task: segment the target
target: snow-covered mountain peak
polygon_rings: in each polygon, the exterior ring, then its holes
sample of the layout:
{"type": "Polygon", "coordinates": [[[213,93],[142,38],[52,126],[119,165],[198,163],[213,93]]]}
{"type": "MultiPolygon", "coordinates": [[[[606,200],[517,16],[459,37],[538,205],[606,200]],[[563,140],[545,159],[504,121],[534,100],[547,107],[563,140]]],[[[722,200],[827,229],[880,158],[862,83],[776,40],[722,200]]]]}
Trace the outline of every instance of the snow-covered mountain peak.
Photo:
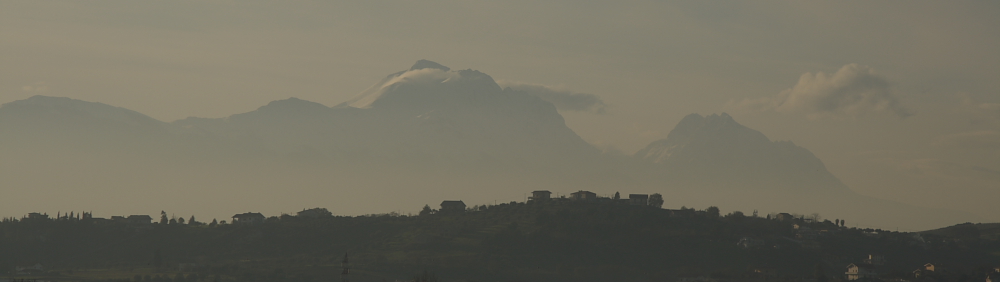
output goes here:
{"type": "Polygon", "coordinates": [[[398,72],[388,76],[350,100],[339,105],[338,107],[351,107],[365,109],[377,107],[381,105],[409,105],[448,102],[453,100],[467,98],[471,96],[494,95],[502,93],[502,89],[489,75],[475,70],[462,70],[454,71],[447,67],[431,61],[421,60],[412,66],[409,70],[398,72]]]}
{"type": "Polygon", "coordinates": [[[432,69],[437,69],[445,71],[449,71],[451,69],[450,68],[435,62],[427,60],[419,60],[408,70],[415,70],[431,68],[432,69]]]}

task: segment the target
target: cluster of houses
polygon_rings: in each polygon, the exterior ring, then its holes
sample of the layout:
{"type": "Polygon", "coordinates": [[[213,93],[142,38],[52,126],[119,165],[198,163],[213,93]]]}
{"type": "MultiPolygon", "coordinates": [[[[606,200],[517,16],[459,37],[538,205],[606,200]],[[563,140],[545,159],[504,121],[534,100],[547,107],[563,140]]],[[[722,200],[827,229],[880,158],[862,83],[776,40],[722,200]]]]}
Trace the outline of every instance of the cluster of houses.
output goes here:
{"type": "MultiPolygon", "coordinates": [[[[569,197],[553,198],[552,192],[545,190],[532,191],[532,196],[528,198],[528,201],[538,202],[549,201],[616,201],[620,203],[626,203],[634,205],[662,205],[662,197],[658,194],[649,195],[647,194],[630,194],[628,199],[598,197],[596,193],[581,190],[577,192],[571,193],[569,197]],[[655,204],[657,200],[659,204],[655,204]]],[[[462,200],[446,200],[441,203],[439,212],[447,213],[456,212],[462,212],[466,210],[467,206],[462,200]]]]}
{"type": "MultiPolygon", "coordinates": [[[[945,268],[933,263],[927,263],[915,270],[907,277],[898,277],[899,273],[890,275],[890,271],[885,270],[886,261],[885,257],[881,255],[869,254],[862,262],[852,263],[846,266],[846,270],[841,278],[848,281],[871,282],[879,281],[890,282],[927,282],[950,281],[963,281],[972,282],[976,281],[995,282],[1000,281],[1000,267],[993,268],[991,272],[982,277],[963,277],[963,273],[968,275],[969,271],[960,271],[955,269],[945,268]]],[[[777,271],[767,268],[754,268],[742,275],[745,281],[781,281],[777,271]]],[[[682,279],[680,281],[699,282],[717,282],[717,279],[696,277],[692,278],[682,279]]],[[[804,279],[801,281],[819,281],[814,279],[804,279]]]]}
{"type": "MultiPolygon", "coordinates": [[[[617,192],[614,198],[598,197],[596,193],[580,190],[581,191],[571,193],[569,197],[560,197],[556,198],[552,197],[552,192],[545,190],[532,191],[532,196],[528,197],[528,202],[569,201],[608,202],[620,203],[634,205],[646,205],[660,207],[663,202],[661,194],[629,194],[627,199],[621,199],[617,192]]],[[[444,200],[440,205],[439,213],[448,213],[463,212],[467,210],[467,206],[462,200],[444,200]]],[[[704,211],[699,211],[683,209],[681,210],[670,210],[679,216],[686,215],[694,215],[700,212],[704,214],[704,211]]]]}
{"type": "Polygon", "coordinates": [[[847,266],[844,275],[848,281],[892,281],[896,282],[943,281],[962,281],[963,278],[970,279],[968,281],[975,281],[996,282],[1000,281],[1000,267],[996,267],[984,277],[961,277],[965,274],[968,274],[968,270],[963,271],[955,268],[943,267],[941,265],[933,263],[927,263],[912,271],[909,277],[904,278],[898,277],[885,277],[888,271],[882,270],[886,262],[884,256],[871,254],[859,263],[852,263],[847,266]]]}
{"type": "MultiPolygon", "coordinates": [[[[66,220],[70,220],[87,221],[97,223],[101,223],[122,224],[134,227],[152,227],[153,219],[150,215],[141,215],[113,216],[109,219],[105,218],[93,217],[92,213],[88,212],[83,212],[78,214],[70,213],[64,215],[60,214],[55,218],[50,218],[48,214],[33,212],[21,218],[22,220],[33,221],[66,220]]],[[[263,214],[255,212],[237,214],[232,216],[231,224],[252,225],[259,224],[264,222],[266,218],[263,214]]],[[[305,209],[297,213],[298,217],[310,218],[329,217],[333,215],[326,208],[314,208],[312,209],[305,209]]]]}
{"type": "Polygon", "coordinates": [[[861,280],[871,280],[876,279],[879,275],[878,268],[885,265],[885,256],[869,254],[867,258],[863,259],[863,262],[859,263],[852,263],[848,265],[845,274],[846,279],[850,281],[861,280]]]}
{"type": "Polygon", "coordinates": [[[22,218],[22,220],[33,221],[63,220],[88,221],[98,223],[118,223],[141,226],[144,225],[150,225],[152,222],[152,218],[148,215],[113,216],[109,219],[96,217],[90,212],[58,214],[55,218],[50,218],[48,214],[33,212],[22,218]]]}
{"type": "Polygon", "coordinates": [[[622,199],[617,192],[614,197],[598,197],[597,193],[581,190],[571,193],[569,197],[556,198],[552,198],[552,192],[545,190],[532,191],[532,196],[527,200],[532,201],[543,201],[558,200],[581,201],[612,202],[625,203],[633,205],[641,205],[662,206],[662,196],[659,194],[629,194],[627,199],[622,199]]]}

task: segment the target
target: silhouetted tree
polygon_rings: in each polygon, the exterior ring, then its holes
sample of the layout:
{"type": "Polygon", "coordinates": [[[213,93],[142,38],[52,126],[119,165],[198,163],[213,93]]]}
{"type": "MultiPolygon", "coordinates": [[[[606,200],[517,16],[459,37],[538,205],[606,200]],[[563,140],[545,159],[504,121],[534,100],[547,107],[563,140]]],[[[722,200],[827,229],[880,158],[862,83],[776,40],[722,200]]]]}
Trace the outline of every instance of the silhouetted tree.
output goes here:
{"type": "Polygon", "coordinates": [[[662,195],[658,193],[651,194],[648,200],[648,205],[653,207],[662,208],[662,206],[664,202],[662,195]]]}
{"type": "Polygon", "coordinates": [[[182,217],[180,218],[178,218],[177,221],[178,224],[183,224],[185,223],[185,219],[182,217]]]}
{"type": "Polygon", "coordinates": [[[712,218],[716,218],[720,216],[720,212],[719,208],[714,206],[711,206],[705,210],[708,216],[712,218]]]}
{"type": "Polygon", "coordinates": [[[429,206],[430,205],[425,205],[421,211],[419,213],[420,216],[430,215],[433,211],[432,210],[429,206]]]}
{"type": "Polygon", "coordinates": [[[617,191],[614,195],[613,199],[615,200],[619,200],[620,198],[620,193],[618,192],[617,191]]]}
{"type": "Polygon", "coordinates": [[[164,225],[168,224],[168,218],[165,212],[161,210],[161,213],[160,224],[164,225]]]}
{"type": "Polygon", "coordinates": [[[194,215],[192,215],[188,221],[188,224],[191,225],[199,225],[199,222],[197,222],[194,215]]]}
{"type": "Polygon", "coordinates": [[[211,227],[214,227],[218,225],[218,221],[217,220],[213,218],[212,222],[208,225],[211,227]]]}

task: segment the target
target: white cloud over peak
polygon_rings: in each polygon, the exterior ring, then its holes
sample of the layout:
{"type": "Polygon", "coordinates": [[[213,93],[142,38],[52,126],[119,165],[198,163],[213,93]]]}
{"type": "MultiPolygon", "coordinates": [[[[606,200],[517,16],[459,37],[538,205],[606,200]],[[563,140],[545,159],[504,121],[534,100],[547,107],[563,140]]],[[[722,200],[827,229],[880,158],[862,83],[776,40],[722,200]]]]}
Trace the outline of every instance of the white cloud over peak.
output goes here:
{"type": "Polygon", "coordinates": [[[891,84],[885,77],[877,74],[869,67],[856,64],[847,64],[831,75],[821,72],[803,74],[796,85],[774,96],[755,99],[745,99],[741,101],[730,101],[726,107],[743,110],[758,111],[770,111],[805,114],[811,118],[830,116],[847,117],[857,117],[871,114],[888,113],[904,118],[912,115],[911,111],[902,105],[891,84]]]}
{"type": "Polygon", "coordinates": [[[979,102],[974,100],[968,95],[963,94],[959,96],[961,97],[962,104],[967,110],[972,112],[976,117],[989,119],[1000,120],[1000,103],[979,102]]]}
{"type": "Polygon", "coordinates": [[[608,106],[599,96],[592,94],[575,92],[559,87],[553,87],[544,85],[505,81],[498,81],[501,87],[514,89],[513,90],[525,92],[531,95],[536,96],[555,105],[558,110],[588,112],[602,114],[607,110],[608,106]]]}

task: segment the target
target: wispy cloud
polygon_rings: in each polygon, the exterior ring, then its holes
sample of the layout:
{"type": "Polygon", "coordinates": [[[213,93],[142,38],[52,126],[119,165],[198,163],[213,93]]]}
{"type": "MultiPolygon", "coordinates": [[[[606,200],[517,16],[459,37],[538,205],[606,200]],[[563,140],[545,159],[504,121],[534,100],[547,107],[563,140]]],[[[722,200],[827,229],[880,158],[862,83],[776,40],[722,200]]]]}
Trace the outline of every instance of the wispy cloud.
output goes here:
{"type": "Polygon", "coordinates": [[[985,150],[995,152],[1000,149],[1000,131],[992,130],[982,130],[946,135],[941,137],[936,140],[935,144],[942,146],[951,146],[975,150],[985,150]]]}
{"type": "Polygon", "coordinates": [[[42,93],[47,92],[49,88],[45,82],[44,81],[40,81],[29,85],[22,86],[21,89],[22,91],[32,93],[42,93]]]}
{"type": "Polygon", "coordinates": [[[517,91],[521,91],[540,98],[553,104],[560,110],[587,112],[602,114],[607,110],[608,106],[599,96],[592,94],[575,92],[559,87],[555,87],[537,84],[533,84],[505,81],[497,81],[501,86],[506,88],[508,87],[517,91]]]}
{"type": "Polygon", "coordinates": [[[741,101],[729,101],[727,107],[736,109],[754,111],[773,111],[787,113],[797,113],[804,114],[811,118],[834,116],[852,118],[871,114],[888,113],[904,118],[909,116],[913,113],[901,104],[890,82],[884,77],[875,73],[870,67],[855,64],[849,64],[844,66],[835,73],[829,74],[821,72],[803,74],[796,85],[773,96],[756,99],[745,99],[741,101]]]}

